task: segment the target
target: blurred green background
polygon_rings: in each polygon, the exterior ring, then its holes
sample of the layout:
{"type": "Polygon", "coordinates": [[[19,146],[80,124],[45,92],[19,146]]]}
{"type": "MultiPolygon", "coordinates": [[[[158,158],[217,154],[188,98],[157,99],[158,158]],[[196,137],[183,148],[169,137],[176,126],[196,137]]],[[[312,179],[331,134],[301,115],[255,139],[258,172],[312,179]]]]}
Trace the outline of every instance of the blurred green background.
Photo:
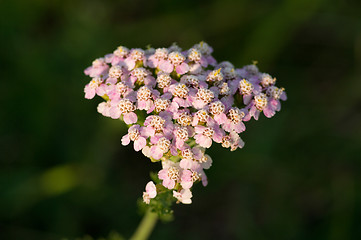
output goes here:
{"type": "Polygon", "coordinates": [[[100,99],[89,101],[84,98],[83,87],[90,80],[82,72],[96,58],[111,52],[119,45],[130,47],[144,47],[149,44],[155,47],[165,47],[177,41],[182,48],[188,48],[202,40],[212,45],[217,61],[228,60],[240,67],[258,59],[260,70],[277,77],[279,86],[285,87],[290,99],[282,105],[283,110],[273,118],[250,122],[242,137],[246,143],[245,148],[232,153],[216,145],[209,151],[214,161],[213,167],[208,171],[209,185],[205,188],[196,185],[192,205],[176,205],[174,222],[158,224],[150,239],[361,239],[361,2],[348,0],[300,0],[286,1],[246,0],[192,1],[148,0],[118,1],[2,0],[0,4],[1,55],[0,182],[0,239],[73,239],[87,234],[95,238],[104,237],[114,230],[127,238],[132,234],[141,218],[136,203],[149,179],[149,169],[160,169],[159,164],[153,164],[130,146],[122,147],[119,140],[126,130],[120,122],[100,115],[95,111],[100,99]]]}

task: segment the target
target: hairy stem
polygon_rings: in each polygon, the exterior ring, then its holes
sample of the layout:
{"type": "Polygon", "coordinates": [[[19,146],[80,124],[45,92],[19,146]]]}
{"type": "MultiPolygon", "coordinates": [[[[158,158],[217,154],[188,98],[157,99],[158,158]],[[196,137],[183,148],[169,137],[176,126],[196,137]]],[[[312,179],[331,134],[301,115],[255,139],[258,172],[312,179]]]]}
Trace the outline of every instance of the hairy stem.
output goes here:
{"type": "Polygon", "coordinates": [[[150,235],[157,222],[158,218],[157,214],[148,209],[145,214],[138,227],[131,238],[129,239],[132,240],[147,240],[150,235]]]}

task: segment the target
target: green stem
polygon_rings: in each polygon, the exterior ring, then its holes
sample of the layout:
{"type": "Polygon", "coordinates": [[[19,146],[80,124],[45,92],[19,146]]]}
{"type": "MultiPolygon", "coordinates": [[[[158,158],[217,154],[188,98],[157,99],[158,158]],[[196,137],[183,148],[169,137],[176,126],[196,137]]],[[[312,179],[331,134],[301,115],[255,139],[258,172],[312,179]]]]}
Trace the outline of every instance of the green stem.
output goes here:
{"type": "Polygon", "coordinates": [[[157,214],[148,209],[145,214],[138,227],[131,238],[129,239],[132,240],[147,240],[150,235],[157,222],[158,218],[157,214]]]}

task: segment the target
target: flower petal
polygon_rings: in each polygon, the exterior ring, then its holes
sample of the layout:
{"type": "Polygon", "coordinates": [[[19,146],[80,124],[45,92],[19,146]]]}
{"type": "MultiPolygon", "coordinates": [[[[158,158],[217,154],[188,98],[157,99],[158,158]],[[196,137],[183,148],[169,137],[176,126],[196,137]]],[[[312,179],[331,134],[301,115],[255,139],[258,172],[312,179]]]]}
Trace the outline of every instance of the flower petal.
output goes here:
{"type": "Polygon", "coordinates": [[[149,197],[149,198],[153,198],[157,195],[156,188],[155,184],[151,181],[147,183],[146,188],[146,192],[148,193],[149,197]]]}
{"type": "Polygon", "coordinates": [[[150,154],[151,152],[151,155],[154,159],[159,160],[163,155],[163,153],[161,149],[157,146],[152,146],[151,149],[150,154]]]}
{"type": "Polygon", "coordinates": [[[123,136],[121,140],[122,145],[125,146],[129,144],[130,143],[130,139],[128,134],[127,134],[123,136]]]}
{"type": "Polygon", "coordinates": [[[146,139],[143,137],[139,137],[138,139],[134,141],[134,147],[135,151],[139,151],[145,147],[146,143],[146,139]]]}
{"type": "Polygon", "coordinates": [[[138,122],[137,121],[137,116],[134,112],[130,112],[125,114],[124,115],[123,119],[126,124],[130,124],[138,122]]]}
{"type": "Polygon", "coordinates": [[[177,73],[182,75],[183,74],[187,73],[189,71],[189,67],[188,64],[183,62],[183,63],[179,65],[176,67],[176,71],[177,73]]]}
{"type": "Polygon", "coordinates": [[[159,65],[160,70],[164,71],[162,72],[171,73],[173,71],[174,67],[169,61],[165,60],[161,61],[160,60],[158,67],[159,65]]]}

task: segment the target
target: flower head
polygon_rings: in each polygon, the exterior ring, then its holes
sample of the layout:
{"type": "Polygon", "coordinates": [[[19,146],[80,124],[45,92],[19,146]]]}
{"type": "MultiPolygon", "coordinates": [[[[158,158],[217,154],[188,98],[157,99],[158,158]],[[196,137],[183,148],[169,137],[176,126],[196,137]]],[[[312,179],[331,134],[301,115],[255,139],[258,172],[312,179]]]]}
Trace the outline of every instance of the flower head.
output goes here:
{"type": "Polygon", "coordinates": [[[253,118],[257,120],[262,112],[268,119],[281,110],[281,102],[287,99],[285,89],[276,86],[276,79],[269,74],[260,72],[257,66],[253,64],[238,68],[228,61],[217,62],[212,55],[213,50],[206,42],[201,42],[186,50],[182,50],[176,43],[167,48],[149,48],[145,50],[138,48],[129,49],[123,46],[118,46],[113,52],[95,60],[84,72],[91,80],[84,88],[85,98],[91,99],[98,95],[104,99],[97,107],[98,112],[107,117],[123,120],[128,126],[128,131],[121,139],[122,145],[128,145],[133,142],[134,151],[140,151],[154,162],[162,162],[162,168],[158,173],[157,185],[151,181],[147,183],[146,190],[143,194],[143,200],[147,205],[152,201],[158,201],[156,196],[164,193],[171,194],[179,202],[186,204],[192,203],[192,186],[200,181],[205,187],[208,183],[205,171],[212,166],[212,158],[206,154],[206,149],[211,147],[214,142],[233,151],[243,147],[244,143],[239,134],[246,130],[245,123],[253,118]]]}

